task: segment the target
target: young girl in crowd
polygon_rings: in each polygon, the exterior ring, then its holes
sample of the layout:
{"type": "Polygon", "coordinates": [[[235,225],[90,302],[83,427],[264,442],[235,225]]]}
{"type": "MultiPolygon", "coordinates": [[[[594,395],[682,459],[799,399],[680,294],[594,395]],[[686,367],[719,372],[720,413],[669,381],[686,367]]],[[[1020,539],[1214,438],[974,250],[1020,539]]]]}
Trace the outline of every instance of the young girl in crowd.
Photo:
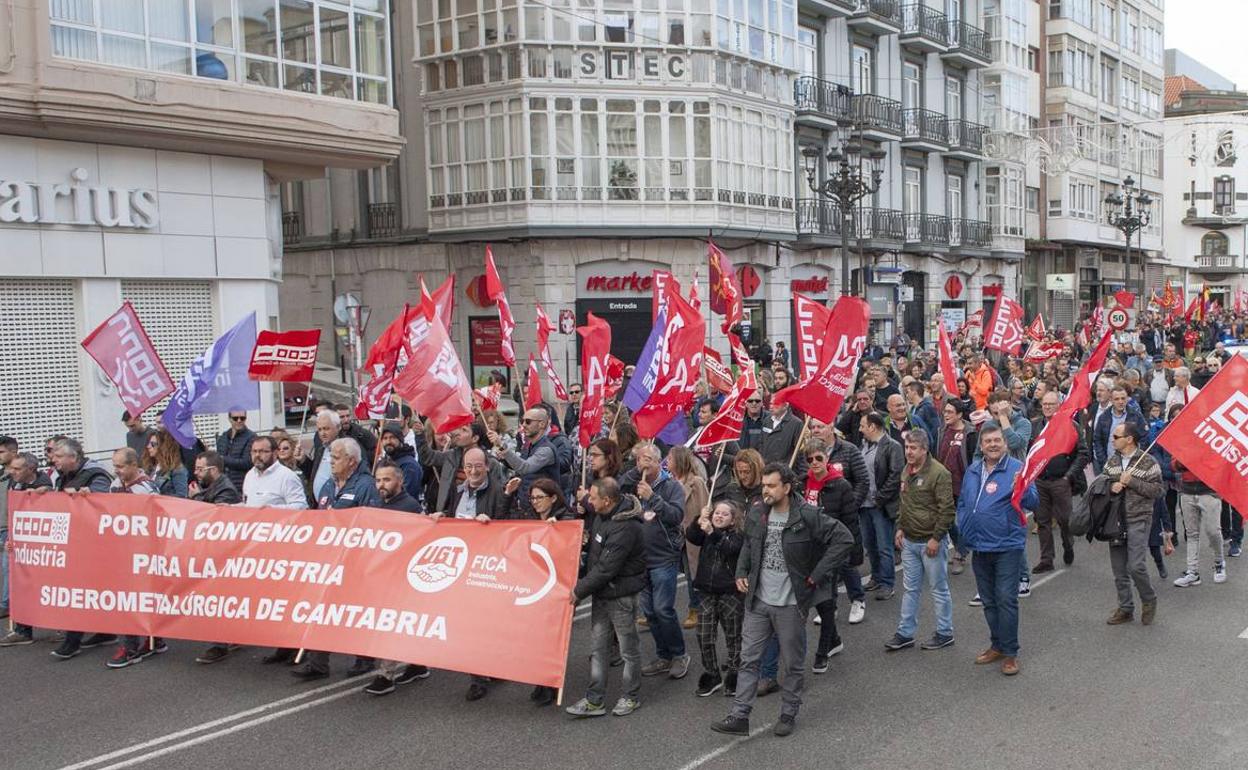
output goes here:
{"type": "Polygon", "coordinates": [[[735,574],[738,557],[744,542],[744,510],[734,502],[723,500],[703,509],[698,519],[690,523],[686,531],[686,540],[700,550],[694,585],[701,597],[701,606],[697,626],[697,635],[704,671],[699,680],[696,694],[700,697],[709,696],[722,688],[728,696],[734,696],[739,665],[744,602],[742,594],[737,591],[735,574]],[[727,670],[721,677],[717,654],[717,639],[720,626],[723,630],[727,652],[727,670]]]}

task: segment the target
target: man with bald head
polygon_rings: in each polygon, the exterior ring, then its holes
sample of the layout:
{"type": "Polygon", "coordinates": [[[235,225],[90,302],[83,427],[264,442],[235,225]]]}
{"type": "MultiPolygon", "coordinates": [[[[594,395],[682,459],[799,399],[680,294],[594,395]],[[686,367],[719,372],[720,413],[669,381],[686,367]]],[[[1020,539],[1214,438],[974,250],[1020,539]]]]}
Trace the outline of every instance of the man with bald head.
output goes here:
{"type": "Polygon", "coordinates": [[[548,434],[550,429],[550,415],[544,408],[536,407],[526,410],[521,420],[520,436],[522,444],[518,453],[500,446],[497,434],[489,432],[489,440],[496,446],[495,454],[521,481],[516,498],[521,511],[528,517],[535,517],[529,498],[529,490],[533,483],[541,478],[548,478],[559,488],[563,487],[557,452],[548,434]]]}
{"type": "MultiPolygon", "coordinates": [[[[1035,482],[1039,503],[1034,513],[1039,537],[1040,557],[1032,571],[1037,574],[1054,570],[1053,524],[1055,520],[1061,532],[1064,564],[1069,565],[1074,562],[1073,538],[1068,529],[1073,494],[1084,487],[1083,472],[1090,459],[1087,443],[1083,438],[1081,425],[1075,420],[1076,442],[1073,452],[1054,457],[1035,482]]],[[[1032,422],[1032,447],[1050,420],[1054,418],[1060,405],[1060,397],[1056,391],[1048,391],[1041,398],[1041,416],[1032,422]]]]}
{"type": "Polygon", "coordinates": [[[458,519],[474,519],[482,523],[506,517],[507,501],[504,486],[490,476],[488,459],[484,450],[478,447],[472,447],[463,452],[463,468],[464,480],[454,491],[446,508],[431,515],[435,519],[445,515],[458,519]]]}

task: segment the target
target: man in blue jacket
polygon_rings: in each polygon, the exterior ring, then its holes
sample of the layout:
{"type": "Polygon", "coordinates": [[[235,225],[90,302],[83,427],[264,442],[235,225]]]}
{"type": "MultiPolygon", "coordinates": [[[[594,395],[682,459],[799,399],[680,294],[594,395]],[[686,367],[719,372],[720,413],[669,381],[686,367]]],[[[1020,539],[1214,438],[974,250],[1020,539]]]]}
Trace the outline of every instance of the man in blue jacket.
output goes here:
{"type": "Polygon", "coordinates": [[[915,380],[905,385],[905,397],[909,405],[909,420],[912,427],[923,429],[930,440],[928,452],[933,454],[936,450],[935,441],[941,426],[940,418],[930,397],[926,397],[926,389],[922,382],[915,380]]]}
{"type": "MultiPolygon", "coordinates": [[[[964,474],[957,506],[956,521],[965,545],[973,551],[973,569],[990,634],[991,646],[976,657],[976,665],[984,665],[1002,661],[1001,672],[1009,677],[1018,673],[1018,581],[1025,554],[1027,526],[1011,501],[1016,474],[1023,472],[1023,463],[1008,455],[1006,439],[1000,426],[988,423],[980,431],[980,446],[982,457],[976,459],[964,474]]],[[[1025,509],[1035,509],[1040,501],[1033,483],[1025,490],[1021,503],[1025,509]]]]}

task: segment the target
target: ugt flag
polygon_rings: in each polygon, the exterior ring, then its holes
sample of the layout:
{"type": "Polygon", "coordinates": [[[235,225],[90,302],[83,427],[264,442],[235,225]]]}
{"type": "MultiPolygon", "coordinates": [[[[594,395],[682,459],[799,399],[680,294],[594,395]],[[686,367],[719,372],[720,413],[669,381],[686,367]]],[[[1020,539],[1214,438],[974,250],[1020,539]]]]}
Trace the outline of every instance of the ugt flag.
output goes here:
{"type": "Polygon", "coordinates": [[[81,343],[85,350],[100,366],[116,387],[121,400],[131,415],[138,415],[174,390],[174,385],[131,305],[127,300],[122,307],[88,335],[81,343]]]}
{"type": "MultiPolygon", "coordinates": [[[[211,396],[217,402],[228,403],[222,411],[249,408],[244,404],[231,403],[231,394],[237,392],[244,400],[248,395],[247,390],[258,391],[257,385],[246,378],[246,368],[250,351],[255,341],[255,312],[245,317],[219,338],[202,354],[191,363],[162,416],[162,421],[171,434],[183,447],[192,448],[196,439],[192,417],[195,413],[211,413],[203,406],[211,396]],[[242,383],[250,388],[238,389],[238,378],[231,378],[227,367],[231,351],[236,352],[246,347],[239,360],[244,361],[242,383]]],[[[251,409],[258,408],[258,392],[255,405],[251,409]]]]}
{"type": "Polygon", "coordinates": [[[1177,460],[1244,516],[1248,509],[1248,448],[1248,361],[1236,354],[1201,390],[1199,395],[1185,406],[1156,439],[1177,460]]]}

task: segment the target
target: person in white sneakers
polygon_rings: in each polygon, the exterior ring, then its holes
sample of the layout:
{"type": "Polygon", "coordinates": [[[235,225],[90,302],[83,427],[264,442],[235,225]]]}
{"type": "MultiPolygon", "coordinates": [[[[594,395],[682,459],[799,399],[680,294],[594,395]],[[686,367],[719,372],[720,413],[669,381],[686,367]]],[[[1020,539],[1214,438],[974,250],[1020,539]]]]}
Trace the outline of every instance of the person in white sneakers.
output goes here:
{"type": "Polygon", "coordinates": [[[1200,585],[1202,581],[1199,571],[1199,562],[1202,533],[1213,552],[1214,566],[1214,583],[1221,583],[1226,581],[1226,572],[1221,524],[1221,501],[1213,491],[1176,459],[1172,462],[1179,479],[1179,506],[1182,513],[1187,534],[1186,557],[1186,570],[1173,584],[1178,587],[1188,587],[1200,585]]]}

